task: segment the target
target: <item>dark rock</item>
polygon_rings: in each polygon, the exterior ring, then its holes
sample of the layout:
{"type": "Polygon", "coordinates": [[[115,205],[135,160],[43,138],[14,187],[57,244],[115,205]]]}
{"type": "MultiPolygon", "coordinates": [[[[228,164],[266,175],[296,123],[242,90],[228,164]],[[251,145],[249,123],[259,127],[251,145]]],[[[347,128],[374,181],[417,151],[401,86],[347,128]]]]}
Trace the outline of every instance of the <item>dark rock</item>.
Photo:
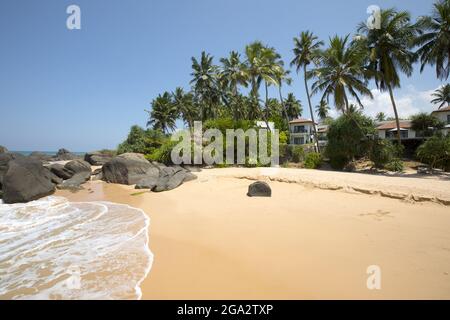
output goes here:
{"type": "Polygon", "coordinates": [[[55,188],[49,177],[48,170],[42,165],[41,161],[30,158],[20,158],[9,161],[6,172],[3,178],[3,199],[4,203],[22,203],[38,199],[51,194],[55,191],[55,188]]]}
{"type": "Polygon", "coordinates": [[[72,160],[64,165],[64,168],[74,174],[82,172],[89,172],[90,175],[91,171],[91,167],[89,163],[83,160],[72,160]]]}
{"type": "Polygon", "coordinates": [[[63,190],[70,190],[75,191],[83,189],[82,184],[89,180],[91,175],[90,172],[84,171],[85,172],[80,172],[76,173],[69,179],[58,185],[57,188],[63,190]]]}
{"type": "Polygon", "coordinates": [[[135,189],[148,189],[152,190],[157,184],[159,179],[160,173],[160,172],[159,168],[154,167],[149,169],[148,169],[145,176],[136,184],[135,189]]]}
{"type": "Polygon", "coordinates": [[[180,167],[166,167],[160,170],[160,175],[157,183],[153,191],[158,192],[168,191],[174,189],[182,184],[187,175],[187,171],[180,167]]]}
{"type": "Polygon", "coordinates": [[[59,149],[55,157],[54,156],[54,160],[65,161],[67,161],[79,159],[81,158],[77,156],[66,149],[59,149]]]}
{"type": "Polygon", "coordinates": [[[261,181],[258,181],[253,183],[249,186],[247,196],[252,197],[271,197],[271,189],[269,185],[265,182],[261,181]]]}
{"type": "Polygon", "coordinates": [[[186,182],[190,181],[198,179],[197,178],[197,176],[191,172],[186,172],[185,179],[184,177],[183,183],[186,182]]]}
{"type": "Polygon", "coordinates": [[[115,183],[130,185],[135,184],[141,181],[146,175],[148,170],[155,167],[148,161],[145,158],[142,154],[132,153],[126,153],[115,157],[110,161],[108,162],[102,167],[103,179],[108,182],[115,183]]]}
{"type": "Polygon", "coordinates": [[[95,176],[102,173],[102,168],[98,168],[96,169],[93,171],[92,171],[91,175],[94,176],[95,176]]]}
{"type": "Polygon", "coordinates": [[[7,151],[9,150],[5,147],[0,145],[0,154],[3,153],[9,152],[7,151]]]}
{"type": "Polygon", "coordinates": [[[61,184],[63,181],[63,179],[59,177],[52,172],[51,172],[50,168],[46,167],[44,167],[46,170],[46,174],[47,178],[49,178],[52,183],[56,185],[61,184]]]}
{"type": "Polygon", "coordinates": [[[75,174],[64,167],[63,165],[55,163],[56,164],[53,164],[48,167],[53,174],[64,180],[70,179],[70,178],[75,174]]]}
{"type": "Polygon", "coordinates": [[[93,152],[90,152],[85,154],[84,160],[92,165],[101,166],[108,162],[108,161],[112,160],[113,157],[110,155],[97,151],[93,152]]]}
{"type": "Polygon", "coordinates": [[[33,152],[28,156],[34,159],[42,161],[47,162],[52,160],[52,157],[48,155],[41,152],[33,152]]]}
{"type": "Polygon", "coordinates": [[[6,152],[4,153],[0,153],[0,189],[2,186],[3,177],[6,172],[8,163],[12,160],[13,160],[21,158],[26,158],[22,155],[17,153],[6,152]]]}

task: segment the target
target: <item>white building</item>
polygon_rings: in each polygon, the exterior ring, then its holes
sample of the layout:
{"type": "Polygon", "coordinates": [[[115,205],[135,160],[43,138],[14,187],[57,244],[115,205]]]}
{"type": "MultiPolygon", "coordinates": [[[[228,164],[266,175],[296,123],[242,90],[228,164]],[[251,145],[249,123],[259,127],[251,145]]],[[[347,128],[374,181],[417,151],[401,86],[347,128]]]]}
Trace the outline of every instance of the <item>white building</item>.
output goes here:
{"type": "MultiPolygon", "coordinates": [[[[381,139],[397,139],[397,128],[396,121],[383,121],[378,123],[377,129],[378,137],[381,139]]],[[[401,140],[405,140],[416,139],[416,132],[411,129],[412,124],[412,120],[400,120],[400,134],[401,140]]]]}
{"type": "Polygon", "coordinates": [[[445,129],[444,127],[443,133],[446,135],[448,135],[450,131],[450,106],[446,106],[448,107],[442,108],[432,112],[432,115],[439,119],[441,121],[445,124],[445,129]]]}
{"type": "Polygon", "coordinates": [[[313,133],[314,129],[312,120],[308,119],[301,118],[289,121],[290,137],[290,144],[299,145],[309,144],[314,143],[313,133]]]}

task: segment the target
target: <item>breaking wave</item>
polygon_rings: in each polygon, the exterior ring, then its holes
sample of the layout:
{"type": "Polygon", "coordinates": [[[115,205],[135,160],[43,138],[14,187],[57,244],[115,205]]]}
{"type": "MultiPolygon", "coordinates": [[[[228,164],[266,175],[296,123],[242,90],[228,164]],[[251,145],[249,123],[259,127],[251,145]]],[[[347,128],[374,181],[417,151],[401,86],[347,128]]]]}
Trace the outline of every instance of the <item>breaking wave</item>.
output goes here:
{"type": "Polygon", "coordinates": [[[148,233],[149,219],[143,211],[126,205],[104,202],[70,202],[64,198],[51,196],[25,204],[6,205],[0,203],[0,299],[140,299],[142,295],[140,285],[150,270],[154,257],[148,248],[148,233]]]}

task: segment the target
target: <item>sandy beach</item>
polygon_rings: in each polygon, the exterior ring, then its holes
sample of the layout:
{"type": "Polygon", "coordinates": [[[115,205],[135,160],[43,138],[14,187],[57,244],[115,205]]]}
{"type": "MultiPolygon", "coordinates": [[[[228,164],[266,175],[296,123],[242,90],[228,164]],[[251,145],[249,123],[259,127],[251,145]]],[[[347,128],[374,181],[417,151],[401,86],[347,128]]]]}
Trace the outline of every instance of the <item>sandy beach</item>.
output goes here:
{"type": "Polygon", "coordinates": [[[157,193],[136,190],[132,187],[93,181],[85,185],[85,190],[75,193],[58,190],[57,195],[66,197],[72,201],[87,201],[104,200],[126,204],[143,209],[151,218],[149,247],[154,254],[153,268],[142,284],[143,299],[450,299],[450,207],[434,199],[450,199],[449,181],[375,176],[359,174],[314,171],[295,169],[232,169],[206,169],[198,173],[198,179],[169,192],[157,193]],[[246,196],[248,185],[256,178],[268,180],[273,192],[271,198],[250,198],[246,196]],[[366,284],[368,276],[366,270],[371,264],[381,267],[381,290],[368,290],[366,284]],[[386,196],[394,193],[410,195],[402,200],[386,196]],[[353,188],[371,189],[373,194],[358,192],[353,188]],[[334,186],[333,190],[327,190],[326,186],[334,186]],[[375,189],[385,190],[381,194],[375,189]]]}

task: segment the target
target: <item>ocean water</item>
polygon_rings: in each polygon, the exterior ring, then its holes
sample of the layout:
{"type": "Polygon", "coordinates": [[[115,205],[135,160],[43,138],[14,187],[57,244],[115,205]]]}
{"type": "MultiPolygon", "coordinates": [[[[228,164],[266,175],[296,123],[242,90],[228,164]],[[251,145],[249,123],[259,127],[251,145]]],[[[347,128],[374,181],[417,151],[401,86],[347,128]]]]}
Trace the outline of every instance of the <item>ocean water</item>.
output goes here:
{"type": "Polygon", "coordinates": [[[142,295],[140,285],[150,270],[154,257],[148,248],[148,236],[149,218],[142,210],[124,205],[107,202],[70,202],[65,198],[51,196],[25,204],[0,205],[0,299],[140,299],[142,295]]]}

